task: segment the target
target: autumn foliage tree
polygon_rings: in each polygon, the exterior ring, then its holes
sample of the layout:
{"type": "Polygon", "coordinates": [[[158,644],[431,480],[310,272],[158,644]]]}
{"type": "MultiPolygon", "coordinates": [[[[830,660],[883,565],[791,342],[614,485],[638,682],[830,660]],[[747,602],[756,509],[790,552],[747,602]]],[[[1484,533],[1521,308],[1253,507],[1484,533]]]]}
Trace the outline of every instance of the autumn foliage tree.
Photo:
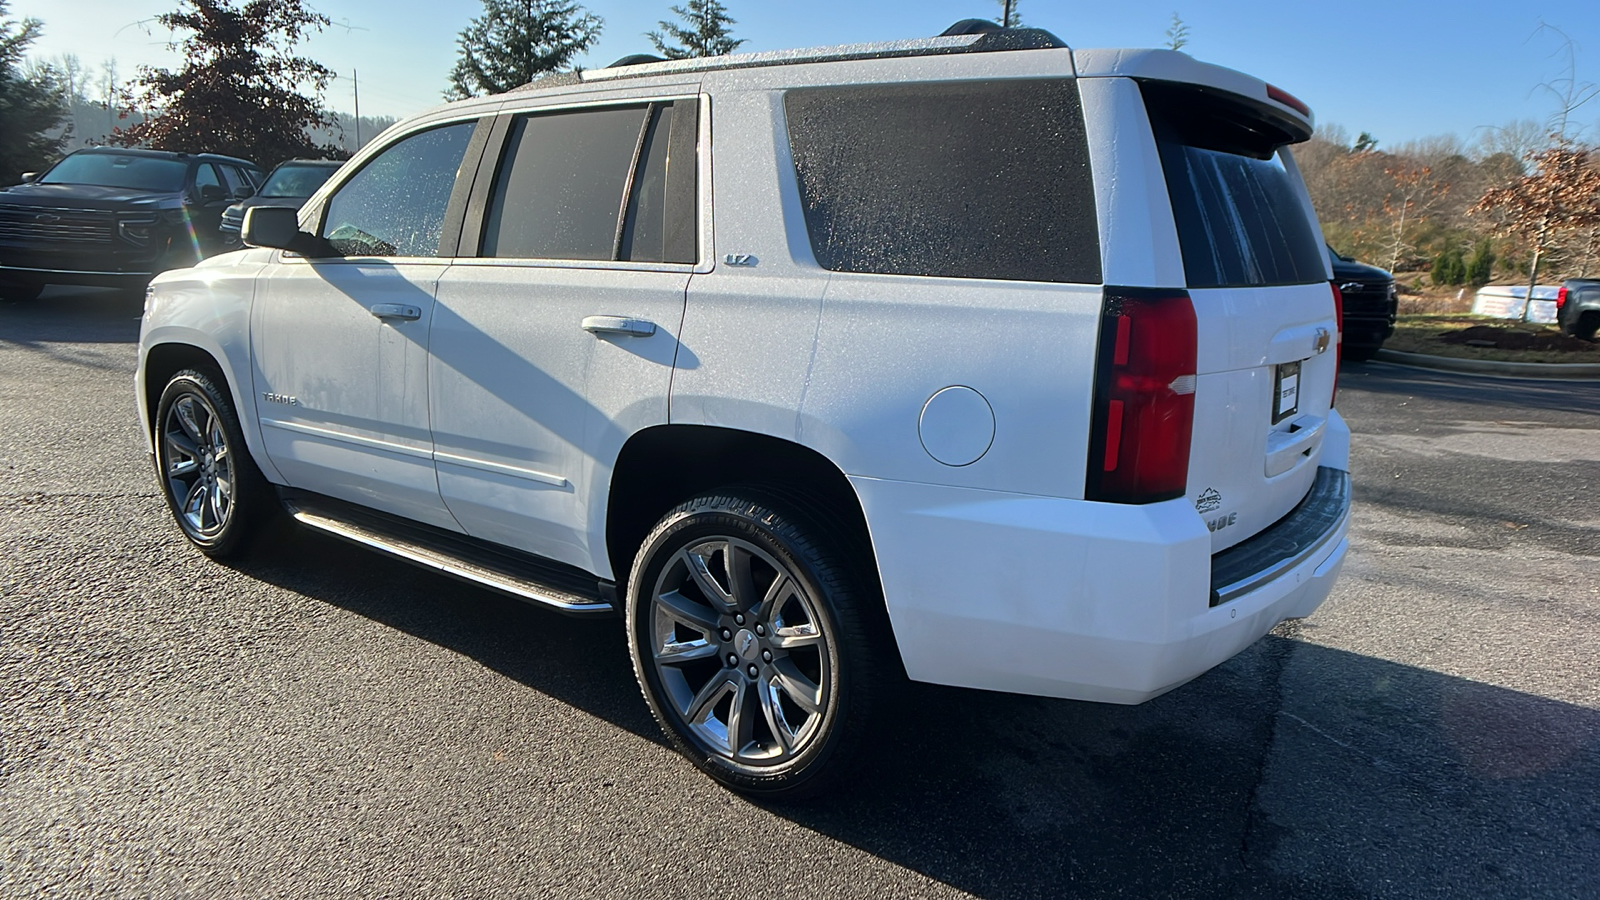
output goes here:
{"type": "Polygon", "coordinates": [[[114,131],[113,143],[187,152],[214,152],[242,157],[269,167],[287,158],[334,156],[338,148],[315,143],[308,131],[331,126],[322,98],[334,72],[315,61],[294,54],[295,44],[329,24],[329,19],[298,0],[181,0],[179,9],[154,20],[174,35],[169,47],[182,55],[186,63],[177,70],[142,67],[122,98],[123,103],[147,112],[145,121],[114,131]]]}
{"type": "Polygon", "coordinates": [[[1536,284],[1541,257],[1560,245],[1568,235],[1600,225],[1600,168],[1592,150],[1559,137],[1551,148],[1530,155],[1534,171],[1509,185],[1487,191],[1471,212],[1494,218],[1499,233],[1513,236],[1524,242],[1532,257],[1529,274],[1529,298],[1536,284]]]}

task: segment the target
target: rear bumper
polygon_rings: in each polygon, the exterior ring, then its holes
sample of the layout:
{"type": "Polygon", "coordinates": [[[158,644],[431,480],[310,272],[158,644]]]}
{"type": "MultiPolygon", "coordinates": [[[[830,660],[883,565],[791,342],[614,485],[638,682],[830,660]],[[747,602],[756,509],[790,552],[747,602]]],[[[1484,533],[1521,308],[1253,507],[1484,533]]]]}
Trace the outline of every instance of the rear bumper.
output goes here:
{"type": "Polygon", "coordinates": [[[915,680],[991,690],[1117,703],[1140,703],[1183,684],[1245,649],[1283,620],[1308,616],[1327,598],[1348,551],[1349,476],[1331,468],[1325,472],[1342,487],[1326,495],[1315,512],[1326,523],[1312,534],[1302,533],[1304,505],[1267,531],[1305,542],[1284,553],[1261,555],[1262,578],[1234,569],[1226,585],[1214,585],[1210,536],[1201,518],[1184,499],[1137,507],[864,479],[853,480],[866,511],[895,636],[908,673],[915,680]],[[1229,599],[1214,603],[1219,586],[1229,599]]]}

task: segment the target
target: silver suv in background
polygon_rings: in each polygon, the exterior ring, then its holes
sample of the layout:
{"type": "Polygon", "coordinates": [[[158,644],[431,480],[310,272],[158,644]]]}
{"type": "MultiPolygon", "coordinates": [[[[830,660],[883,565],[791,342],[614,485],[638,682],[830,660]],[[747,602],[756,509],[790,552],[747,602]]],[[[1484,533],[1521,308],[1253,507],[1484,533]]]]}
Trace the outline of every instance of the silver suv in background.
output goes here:
{"type": "Polygon", "coordinates": [[[1338,327],[1330,268],[1290,147],[1312,134],[1310,110],[1276,86],[1169,51],[1074,50],[1043,30],[958,31],[934,39],[626,65],[549,78],[505,95],[457,102],[414,117],[364,149],[298,211],[261,205],[244,218],[246,249],[156,279],[142,327],[137,394],[163,492],[184,535],[210,555],[234,554],[280,505],[303,524],[563,613],[619,616],[646,701],[675,746],[705,773],[730,788],[768,797],[816,794],[847,774],[858,756],[890,749],[872,730],[898,679],[1131,704],[1170,691],[1247,647],[1283,619],[1308,615],[1326,598],[1347,553],[1349,432],[1334,406],[1338,327]]]}
{"type": "Polygon", "coordinates": [[[224,245],[231,249],[241,247],[240,232],[245,212],[250,208],[263,205],[297,208],[312,196],[343,163],[335,160],[294,159],[283,162],[274,167],[257,192],[224,209],[218,228],[224,245]]]}

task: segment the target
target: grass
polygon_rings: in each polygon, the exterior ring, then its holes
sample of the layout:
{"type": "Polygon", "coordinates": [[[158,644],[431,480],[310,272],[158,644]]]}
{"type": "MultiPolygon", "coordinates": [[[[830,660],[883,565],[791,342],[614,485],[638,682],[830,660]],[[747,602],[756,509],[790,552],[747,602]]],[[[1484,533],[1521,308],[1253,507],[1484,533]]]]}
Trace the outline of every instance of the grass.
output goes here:
{"type": "Polygon", "coordinates": [[[1555,326],[1530,323],[1462,313],[1404,314],[1398,317],[1395,332],[1384,344],[1384,349],[1454,358],[1510,362],[1551,363],[1600,363],[1600,344],[1582,341],[1562,335],[1555,326]],[[1460,342],[1467,339],[1500,343],[1508,346],[1480,346],[1460,342]],[[1523,345],[1531,345],[1538,349],[1519,349],[1523,345]]]}

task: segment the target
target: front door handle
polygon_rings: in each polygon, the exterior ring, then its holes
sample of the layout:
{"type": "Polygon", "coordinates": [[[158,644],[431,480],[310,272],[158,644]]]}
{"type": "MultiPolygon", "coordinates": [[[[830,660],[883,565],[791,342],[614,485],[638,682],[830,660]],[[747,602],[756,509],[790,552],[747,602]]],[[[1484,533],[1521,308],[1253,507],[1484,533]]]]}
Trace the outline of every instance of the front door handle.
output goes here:
{"type": "Polygon", "coordinates": [[[396,319],[409,321],[419,319],[422,314],[421,308],[417,306],[395,303],[379,303],[370,307],[371,314],[380,319],[396,319]]]}
{"type": "Polygon", "coordinates": [[[652,321],[613,316],[590,316],[583,319],[581,325],[584,330],[594,334],[613,334],[637,337],[647,337],[656,333],[657,327],[652,321]]]}

